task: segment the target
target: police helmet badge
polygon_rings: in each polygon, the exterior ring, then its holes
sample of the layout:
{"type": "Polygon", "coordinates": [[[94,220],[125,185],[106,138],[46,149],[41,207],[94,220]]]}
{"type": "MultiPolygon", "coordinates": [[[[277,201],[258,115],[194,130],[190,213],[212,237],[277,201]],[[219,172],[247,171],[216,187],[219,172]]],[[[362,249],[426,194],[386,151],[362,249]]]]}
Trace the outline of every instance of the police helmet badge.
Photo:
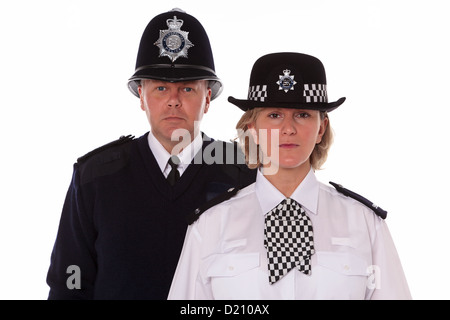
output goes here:
{"type": "Polygon", "coordinates": [[[279,85],[279,90],[283,90],[287,93],[290,90],[294,90],[294,86],[297,82],[294,79],[294,75],[291,76],[290,74],[291,70],[286,69],[284,70],[283,71],[283,75],[279,75],[279,81],[275,82],[279,85]]]}
{"type": "Polygon", "coordinates": [[[184,21],[174,16],[173,19],[167,19],[166,21],[168,28],[167,30],[160,30],[160,35],[158,40],[153,44],[160,48],[160,56],[166,56],[170,58],[173,63],[177,58],[182,57],[188,58],[187,53],[188,49],[194,45],[188,38],[189,32],[183,31],[181,29],[182,24],[183,26],[184,21]]]}

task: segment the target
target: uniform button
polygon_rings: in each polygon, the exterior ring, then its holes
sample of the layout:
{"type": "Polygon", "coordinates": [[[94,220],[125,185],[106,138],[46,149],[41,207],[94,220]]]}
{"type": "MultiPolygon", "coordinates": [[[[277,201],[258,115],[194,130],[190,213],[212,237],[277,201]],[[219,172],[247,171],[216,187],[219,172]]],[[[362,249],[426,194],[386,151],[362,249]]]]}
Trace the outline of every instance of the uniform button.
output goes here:
{"type": "Polygon", "coordinates": [[[228,266],[228,270],[231,271],[235,270],[234,269],[234,267],[232,266],[228,266]]]}
{"type": "Polygon", "coordinates": [[[348,265],[344,265],[344,270],[348,271],[349,269],[350,271],[350,266],[348,265]]]}

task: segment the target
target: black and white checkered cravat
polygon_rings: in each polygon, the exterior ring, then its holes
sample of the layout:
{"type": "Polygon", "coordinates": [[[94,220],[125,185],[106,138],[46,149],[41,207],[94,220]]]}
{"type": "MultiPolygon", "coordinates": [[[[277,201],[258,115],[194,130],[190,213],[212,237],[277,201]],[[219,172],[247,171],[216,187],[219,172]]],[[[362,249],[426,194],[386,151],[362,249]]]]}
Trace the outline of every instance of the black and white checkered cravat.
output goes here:
{"type": "Polygon", "coordinates": [[[302,272],[308,275],[311,273],[310,258],[315,252],[314,248],[312,223],[301,205],[291,198],[287,198],[266,214],[265,221],[265,228],[264,245],[267,250],[269,277],[270,284],[273,284],[289,272],[292,268],[296,267],[302,272]]]}

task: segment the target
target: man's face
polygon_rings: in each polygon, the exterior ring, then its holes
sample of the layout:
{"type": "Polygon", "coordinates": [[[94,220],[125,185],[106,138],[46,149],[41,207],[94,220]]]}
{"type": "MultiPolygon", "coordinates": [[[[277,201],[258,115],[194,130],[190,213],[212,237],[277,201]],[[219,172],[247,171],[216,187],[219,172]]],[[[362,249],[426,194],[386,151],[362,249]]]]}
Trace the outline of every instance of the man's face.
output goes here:
{"type": "Polygon", "coordinates": [[[141,85],[138,89],[140,97],[141,109],[145,111],[151,127],[151,131],[169,153],[172,149],[179,141],[172,141],[172,134],[175,130],[179,129],[188,130],[191,142],[199,132],[199,125],[203,116],[208,110],[211,98],[211,89],[209,89],[205,80],[172,83],[158,80],[142,80],[141,85]]]}

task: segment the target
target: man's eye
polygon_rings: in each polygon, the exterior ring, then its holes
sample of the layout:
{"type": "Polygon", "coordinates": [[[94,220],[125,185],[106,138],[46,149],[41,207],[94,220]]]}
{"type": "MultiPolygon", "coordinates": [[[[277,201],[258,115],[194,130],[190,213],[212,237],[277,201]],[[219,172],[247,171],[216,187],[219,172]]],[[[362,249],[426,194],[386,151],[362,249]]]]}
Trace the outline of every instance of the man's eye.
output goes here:
{"type": "Polygon", "coordinates": [[[185,87],[187,88],[184,88],[185,92],[191,92],[193,89],[189,87],[185,87]]]}
{"type": "Polygon", "coordinates": [[[161,86],[157,87],[157,90],[160,91],[164,91],[165,89],[165,87],[161,86]]]}

